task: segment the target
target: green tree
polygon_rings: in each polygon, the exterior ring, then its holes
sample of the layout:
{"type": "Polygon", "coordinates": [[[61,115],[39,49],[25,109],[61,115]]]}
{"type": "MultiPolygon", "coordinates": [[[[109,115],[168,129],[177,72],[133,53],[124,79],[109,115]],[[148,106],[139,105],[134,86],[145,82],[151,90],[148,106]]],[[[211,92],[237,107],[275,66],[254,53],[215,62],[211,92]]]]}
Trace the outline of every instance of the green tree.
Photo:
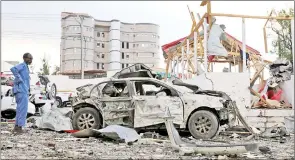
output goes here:
{"type": "Polygon", "coordinates": [[[55,65],[54,72],[53,71],[52,75],[58,75],[56,74],[60,71],[60,67],[56,66],[55,65]]]}
{"type": "MultiPolygon", "coordinates": [[[[273,32],[277,35],[277,38],[276,39],[272,41],[273,50],[271,52],[275,53],[276,55],[277,53],[280,58],[285,58],[293,62],[292,53],[292,46],[291,27],[291,21],[289,20],[276,20],[275,23],[271,23],[271,28],[273,32]]],[[[277,16],[282,16],[289,17],[287,16],[293,17],[294,15],[294,9],[292,8],[288,9],[283,9],[279,11],[278,10],[277,16]]]]}
{"type": "Polygon", "coordinates": [[[40,70],[39,74],[44,75],[49,75],[50,73],[50,68],[47,58],[44,56],[42,59],[42,68],[40,68],[40,70]]]}

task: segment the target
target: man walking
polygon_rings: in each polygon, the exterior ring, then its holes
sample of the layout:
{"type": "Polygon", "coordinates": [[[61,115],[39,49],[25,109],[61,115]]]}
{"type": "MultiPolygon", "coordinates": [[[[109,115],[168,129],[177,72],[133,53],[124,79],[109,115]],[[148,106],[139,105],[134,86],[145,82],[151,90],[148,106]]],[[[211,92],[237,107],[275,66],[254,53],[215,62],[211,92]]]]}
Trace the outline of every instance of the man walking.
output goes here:
{"type": "Polygon", "coordinates": [[[30,87],[30,81],[29,70],[28,66],[32,63],[33,58],[31,54],[26,52],[23,56],[23,58],[24,62],[19,64],[15,66],[10,69],[14,76],[15,77],[14,82],[13,88],[13,92],[15,96],[17,105],[16,112],[16,116],[15,127],[13,131],[14,133],[19,134],[23,133],[22,127],[24,127],[26,123],[26,121],[28,106],[30,87]]]}

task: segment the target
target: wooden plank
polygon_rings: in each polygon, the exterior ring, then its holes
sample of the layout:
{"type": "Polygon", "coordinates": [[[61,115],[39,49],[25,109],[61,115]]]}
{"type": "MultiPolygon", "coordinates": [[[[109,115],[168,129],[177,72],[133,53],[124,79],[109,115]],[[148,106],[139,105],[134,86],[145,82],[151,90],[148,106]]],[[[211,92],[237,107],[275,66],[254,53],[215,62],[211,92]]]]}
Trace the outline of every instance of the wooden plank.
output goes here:
{"type": "Polygon", "coordinates": [[[203,0],[200,5],[200,6],[204,6],[210,1],[208,0],[203,0]]]}
{"type": "Polygon", "coordinates": [[[166,67],[166,74],[164,80],[165,81],[167,81],[168,74],[169,68],[171,61],[171,57],[169,56],[167,60],[166,67]]]}
{"type": "Polygon", "coordinates": [[[209,1],[208,0],[207,7],[208,20],[209,28],[209,32],[212,26],[211,12],[211,2],[209,1]]]}
{"type": "Polygon", "coordinates": [[[252,87],[260,74],[264,69],[265,66],[262,67],[258,70],[250,81],[250,86],[252,87]]]}
{"type": "Polygon", "coordinates": [[[211,13],[211,16],[218,16],[231,17],[246,18],[261,19],[269,19],[284,20],[291,20],[295,18],[293,17],[281,17],[277,16],[279,17],[265,16],[259,16],[243,15],[233,14],[217,13],[211,13]]]}

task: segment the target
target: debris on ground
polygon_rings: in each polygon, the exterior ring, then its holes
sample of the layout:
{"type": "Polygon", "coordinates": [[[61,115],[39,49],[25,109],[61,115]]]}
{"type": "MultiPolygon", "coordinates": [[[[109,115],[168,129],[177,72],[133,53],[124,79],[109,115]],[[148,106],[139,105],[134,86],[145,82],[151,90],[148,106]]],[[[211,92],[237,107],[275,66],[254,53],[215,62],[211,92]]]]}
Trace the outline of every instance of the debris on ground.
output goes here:
{"type": "Polygon", "coordinates": [[[57,108],[57,106],[55,105],[51,105],[50,103],[46,103],[41,109],[41,116],[36,116],[30,117],[28,121],[33,123],[32,126],[32,127],[40,129],[49,129],[55,131],[71,130],[73,129],[71,119],[72,118],[68,117],[72,111],[72,108],[57,108]]]}
{"type": "Polygon", "coordinates": [[[283,144],[271,138],[265,138],[253,139],[248,142],[243,140],[243,137],[239,140],[234,141],[227,136],[217,136],[211,141],[199,140],[192,138],[190,139],[183,136],[182,141],[190,141],[195,144],[206,144],[210,145],[215,144],[224,144],[224,142],[231,143],[257,143],[261,146],[268,147],[271,152],[264,153],[261,151],[261,147],[257,153],[251,153],[248,155],[242,154],[232,155],[205,155],[198,153],[193,153],[187,156],[180,155],[180,153],[174,150],[167,136],[165,140],[160,140],[148,138],[140,139],[131,145],[124,143],[117,144],[109,141],[103,141],[100,139],[92,137],[88,138],[76,138],[68,133],[59,133],[52,131],[37,130],[32,128],[28,128],[28,133],[16,136],[7,133],[13,129],[14,124],[6,123],[1,126],[1,131],[9,131],[1,133],[1,159],[71,159],[69,158],[77,159],[79,158],[84,159],[160,159],[212,159],[225,158],[225,156],[229,159],[247,159],[247,157],[254,157],[256,156],[265,157],[265,159],[292,159],[294,156],[294,133],[287,137],[287,142],[283,144]],[[26,148],[22,148],[25,144],[26,148]]]}
{"type": "Polygon", "coordinates": [[[78,132],[71,134],[75,137],[80,138],[99,137],[106,137],[116,141],[123,141],[126,143],[130,142],[134,142],[140,138],[140,137],[136,131],[134,129],[121,126],[117,125],[111,125],[99,130],[93,129],[88,129],[82,130],[78,132]]]}

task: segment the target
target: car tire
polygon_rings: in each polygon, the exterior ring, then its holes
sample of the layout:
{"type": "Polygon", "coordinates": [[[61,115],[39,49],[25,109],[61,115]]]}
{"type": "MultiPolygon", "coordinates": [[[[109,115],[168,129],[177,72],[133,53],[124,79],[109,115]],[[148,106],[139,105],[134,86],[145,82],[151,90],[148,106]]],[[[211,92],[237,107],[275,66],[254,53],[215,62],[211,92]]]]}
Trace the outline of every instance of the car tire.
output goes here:
{"type": "Polygon", "coordinates": [[[56,97],[55,99],[58,103],[57,108],[62,108],[63,104],[62,99],[60,97],[56,97]]]}
{"type": "Polygon", "coordinates": [[[50,88],[50,91],[48,91],[49,95],[48,93],[48,98],[51,100],[55,98],[57,93],[57,89],[55,84],[53,83],[50,88]]]}
{"type": "Polygon", "coordinates": [[[83,108],[79,109],[76,113],[74,113],[72,124],[73,124],[73,129],[76,130],[83,130],[88,128],[95,129],[100,129],[102,125],[101,116],[99,112],[95,109],[94,108],[86,107],[87,108],[83,108]],[[88,121],[84,126],[81,122],[86,120],[88,116],[90,117],[87,119],[91,119],[91,121],[88,120],[88,121]]]}
{"type": "Polygon", "coordinates": [[[216,115],[210,111],[204,110],[200,110],[195,112],[190,116],[188,123],[188,128],[192,136],[197,139],[210,139],[214,137],[217,133],[219,128],[219,121],[216,115]]]}
{"type": "Polygon", "coordinates": [[[1,114],[1,118],[8,119],[14,119],[16,116],[16,112],[11,110],[9,111],[2,111],[1,114]]]}

